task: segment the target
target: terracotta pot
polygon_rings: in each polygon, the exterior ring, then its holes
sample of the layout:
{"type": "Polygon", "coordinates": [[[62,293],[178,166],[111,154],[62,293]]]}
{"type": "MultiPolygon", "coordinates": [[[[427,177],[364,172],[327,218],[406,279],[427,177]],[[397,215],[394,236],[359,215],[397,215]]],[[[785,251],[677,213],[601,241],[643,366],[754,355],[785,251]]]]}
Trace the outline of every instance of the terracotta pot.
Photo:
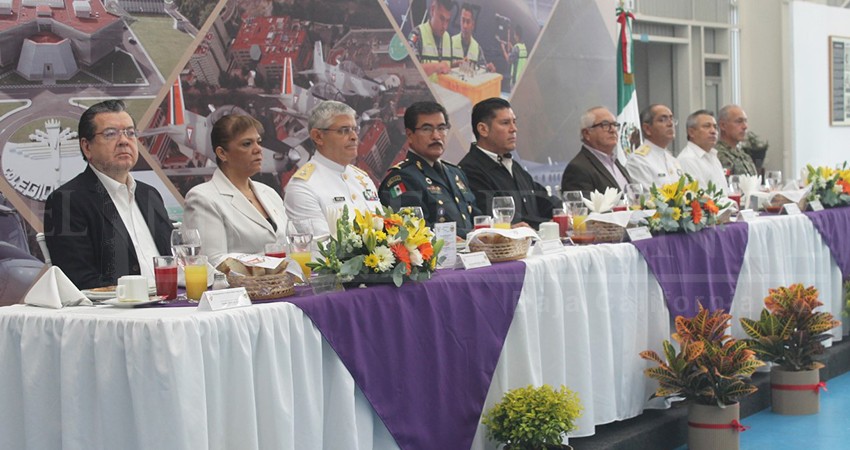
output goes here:
{"type": "Polygon", "coordinates": [[[694,404],[689,405],[688,426],[688,450],[739,450],[739,435],[743,428],[739,422],[739,404],[737,403],[721,408],[717,406],[694,404]]]}
{"type": "Polygon", "coordinates": [[[772,411],[778,414],[789,415],[802,415],[815,414],[819,412],[819,396],[820,390],[819,369],[803,371],[786,371],[775,365],[770,371],[772,411]]]}

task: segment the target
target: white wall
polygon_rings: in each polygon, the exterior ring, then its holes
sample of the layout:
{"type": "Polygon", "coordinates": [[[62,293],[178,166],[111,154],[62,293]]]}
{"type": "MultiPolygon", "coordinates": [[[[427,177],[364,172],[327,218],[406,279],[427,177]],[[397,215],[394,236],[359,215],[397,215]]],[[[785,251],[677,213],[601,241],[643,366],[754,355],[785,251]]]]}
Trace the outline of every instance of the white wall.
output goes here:
{"type": "Polygon", "coordinates": [[[829,72],[828,49],[829,35],[850,37],[850,10],[802,2],[794,2],[789,5],[788,24],[790,42],[789,65],[790,105],[791,117],[786,136],[792,144],[792,153],[784,168],[796,173],[808,163],[815,165],[833,165],[850,159],[850,127],[830,127],[829,104],[829,72]]]}

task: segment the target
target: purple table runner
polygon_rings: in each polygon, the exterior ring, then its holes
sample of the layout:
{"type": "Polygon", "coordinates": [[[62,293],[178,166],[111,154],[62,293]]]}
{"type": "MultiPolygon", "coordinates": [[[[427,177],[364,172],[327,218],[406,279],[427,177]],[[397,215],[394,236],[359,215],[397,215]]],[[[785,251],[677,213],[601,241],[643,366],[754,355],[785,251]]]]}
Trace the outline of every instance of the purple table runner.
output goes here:
{"type": "Polygon", "coordinates": [[[286,298],[306,313],[337,353],[401,449],[470,449],[492,377],[523,286],[525,266],[522,262],[511,262],[471,271],[438,271],[430,281],[423,283],[407,283],[400,288],[388,285],[308,297],[286,298]]]}
{"type": "Polygon", "coordinates": [[[731,306],[748,241],[748,227],[746,223],[735,223],[705,229],[696,233],[684,234],[670,234],[633,242],[647,263],[663,290],[671,317],[681,315],[692,318],[698,310],[697,303],[701,302],[703,306],[711,310],[722,308],[728,312],[731,306]]]}
{"type": "Polygon", "coordinates": [[[847,279],[850,275],[850,207],[839,207],[816,212],[805,212],[806,216],[811,220],[815,228],[820,234],[830,250],[832,256],[841,271],[843,278],[847,279]]]}

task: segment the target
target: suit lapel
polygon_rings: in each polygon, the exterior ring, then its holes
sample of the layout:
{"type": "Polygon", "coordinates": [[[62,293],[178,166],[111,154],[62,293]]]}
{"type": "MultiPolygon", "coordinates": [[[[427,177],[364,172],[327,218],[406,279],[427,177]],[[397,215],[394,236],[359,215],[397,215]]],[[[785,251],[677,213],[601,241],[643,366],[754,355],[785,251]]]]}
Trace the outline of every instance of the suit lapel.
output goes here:
{"type": "Polygon", "coordinates": [[[90,175],[90,188],[94,196],[97,211],[102,215],[105,220],[114,231],[114,236],[119,237],[124,241],[124,246],[128,248],[132,248],[132,241],[126,228],[106,188],[100,181],[97,176],[89,166],[86,170],[90,175]]]}
{"type": "MultiPolygon", "coordinates": [[[[220,170],[216,170],[212,179],[220,194],[224,197],[229,197],[229,202],[232,207],[247,218],[253,221],[269,231],[269,232],[274,233],[271,225],[247,199],[227,178],[220,170]]],[[[260,196],[255,190],[255,194],[259,200],[260,196]]]]}
{"type": "MultiPolygon", "coordinates": [[[[583,146],[582,151],[584,156],[588,161],[595,169],[599,173],[603,175],[609,185],[612,186],[618,187],[619,185],[614,177],[610,172],[595,155],[592,154],[590,150],[583,146]]],[[[617,161],[615,164],[619,167],[619,163],[617,161]]]]}

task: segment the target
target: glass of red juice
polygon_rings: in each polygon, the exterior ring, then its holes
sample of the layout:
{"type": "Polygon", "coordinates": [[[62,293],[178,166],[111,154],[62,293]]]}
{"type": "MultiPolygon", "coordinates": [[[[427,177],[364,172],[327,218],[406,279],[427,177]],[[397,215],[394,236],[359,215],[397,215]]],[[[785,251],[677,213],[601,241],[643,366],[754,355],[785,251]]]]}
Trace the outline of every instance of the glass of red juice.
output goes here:
{"type": "Polygon", "coordinates": [[[156,291],[158,296],[163,296],[165,300],[174,300],[177,296],[177,262],[174,256],[153,256],[154,271],[156,284],[156,291]]]}
{"type": "Polygon", "coordinates": [[[277,241],[273,243],[266,244],[264,249],[265,251],[265,255],[270,257],[285,258],[286,256],[287,244],[282,241],[277,241]]]}
{"type": "Polygon", "coordinates": [[[480,215],[482,216],[476,216],[473,218],[474,222],[474,228],[475,230],[483,228],[490,228],[492,225],[492,217],[490,216],[480,215]]]}
{"type": "Polygon", "coordinates": [[[733,201],[735,201],[738,206],[739,210],[740,208],[740,204],[742,195],[739,191],[738,193],[732,193],[728,194],[728,198],[733,201]]]}
{"type": "Polygon", "coordinates": [[[563,208],[553,208],[553,214],[552,221],[559,224],[559,233],[560,237],[566,237],[568,232],[570,229],[570,217],[563,208]]]}

